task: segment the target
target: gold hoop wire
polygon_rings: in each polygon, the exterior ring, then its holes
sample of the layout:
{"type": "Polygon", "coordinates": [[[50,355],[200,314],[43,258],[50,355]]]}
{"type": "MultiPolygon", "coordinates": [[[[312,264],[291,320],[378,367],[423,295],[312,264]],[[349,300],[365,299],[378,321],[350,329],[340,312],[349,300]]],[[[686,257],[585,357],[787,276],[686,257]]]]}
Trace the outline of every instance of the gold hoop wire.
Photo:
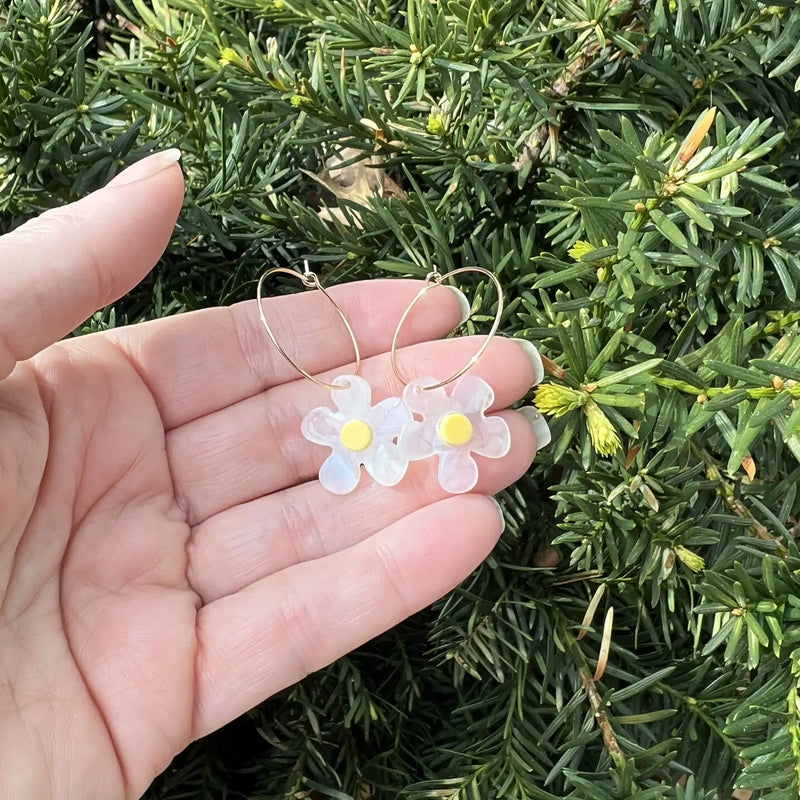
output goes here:
{"type": "Polygon", "coordinates": [[[426,284],[413,299],[401,317],[393,338],[390,354],[393,372],[403,385],[410,383],[400,371],[397,364],[397,347],[402,328],[415,306],[430,289],[443,284],[446,279],[468,272],[480,273],[491,279],[495,287],[498,299],[497,310],[493,324],[484,342],[475,354],[464,366],[447,378],[435,384],[421,388],[422,391],[429,391],[444,387],[458,379],[474,366],[486,350],[498,330],[504,307],[504,299],[502,286],[496,275],[488,270],[480,267],[462,267],[441,275],[437,272],[430,272],[426,278],[426,284]]]}
{"type": "Polygon", "coordinates": [[[350,381],[340,384],[331,384],[316,378],[300,366],[283,348],[278,341],[268,322],[264,311],[262,299],[262,288],[266,279],[275,274],[283,274],[300,279],[304,287],[312,289],[319,289],[322,293],[333,306],[339,315],[350,337],[356,357],[356,363],[354,374],[359,374],[361,363],[361,354],[354,331],[341,308],[322,285],[318,277],[309,267],[306,260],[304,264],[305,270],[303,274],[285,267],[271,268],[261,275],[257,287],[257,302],[261,321],[270,339],[280,353],[299,373],[319,386],[332,390],[342,389],[350,386],[350,381]]]}

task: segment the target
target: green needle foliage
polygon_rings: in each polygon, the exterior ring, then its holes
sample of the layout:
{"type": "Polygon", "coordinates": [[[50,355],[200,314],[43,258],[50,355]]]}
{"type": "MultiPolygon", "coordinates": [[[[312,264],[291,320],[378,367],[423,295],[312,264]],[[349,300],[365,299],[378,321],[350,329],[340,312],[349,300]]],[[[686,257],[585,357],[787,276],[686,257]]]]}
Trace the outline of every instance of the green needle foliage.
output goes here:
{"type": "MultiPolygon", "coordinates": [[[[479,266],[495,271],[507,290],[504,333],[536,342],[548,359],[548,377],[534,396],[552,422],[553,441],[529,474],[501,496],[509,526],[494,554],[457,590],[427,611],[261,706],[231,727],[189,749],[150,790],[151,799],[236,798],[619,800],[730,798],[737,787],[769,800],[787,800],[800,794],[800,402],[800,100],[800,9],[790,0],[362,0],[193,0],[74,3],[69,0],[4,0],[0,5],[0,225],[5,230],[47,207],[77,198],[151,150],[177,145],[183,150],[189,195],[172,246],[153,275],[132,295],[88,321],[87,331],[249,297],[264,265],[297,265],[306,256],[328,282],[479,266]]],[[[495,308],[490,287],[464,278],[474,302],[473,329],[483,330],[495,308]]]]}

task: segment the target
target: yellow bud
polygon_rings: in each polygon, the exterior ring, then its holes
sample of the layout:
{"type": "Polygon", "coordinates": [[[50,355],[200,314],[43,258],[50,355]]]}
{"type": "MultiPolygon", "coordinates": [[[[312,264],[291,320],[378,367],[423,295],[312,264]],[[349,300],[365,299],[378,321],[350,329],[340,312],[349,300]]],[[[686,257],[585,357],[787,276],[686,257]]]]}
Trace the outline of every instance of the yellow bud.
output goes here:
{"type": "Polygon", "coordinates": [[[558,417],[580,407],[586,401],[587,395],[583,393],[566,386],[550,383],[539,385],[535,394],[535,403],[540,412],[558,417]]]}
{"type": "Polygon", "coordinates": [[[570,257],[577,261],[582,257],[590,253],[596,249],[591,243],[582,240],[578,240],[569,248],[568,253],[570,257]]]}
{"type": "Polygon", "coordinates": [[[613,425],[599,406],[592,399],[588,399],[584,405],[584,411],[586,415],[587,425],[594,450],[599,454],[605,456],[612,455],[621,445],[621,441],[613,425]]]}
{"type": "Polygon", "coordinates": [[[429,115],[427,125],[427,131],[434,135],[441,136],[445,131],[444,121],[441,114],[437,111],[432,111],[429,115]]]}
{"type": "Polygon", "coordinates": [[[682,545],[676,545],[674,548],[674,552],[678,559],[693,572],[699,572],[705,568],[705,563],[703,558],[697,554],[682,545]]]}
{"type": "Polygon", "coordinates": [[[225,65],[235,63],[240,59],[234,48],[226,47],[221,50],[219,60],[220,64],[225,65]]]}
{"type": "Polygon", "coordinates": [[[232,64],[248,71],[252,71],[252,65],[231,47],[226,47],[221,50],[220,55],[219,63],[223,66],[232,64]]]}

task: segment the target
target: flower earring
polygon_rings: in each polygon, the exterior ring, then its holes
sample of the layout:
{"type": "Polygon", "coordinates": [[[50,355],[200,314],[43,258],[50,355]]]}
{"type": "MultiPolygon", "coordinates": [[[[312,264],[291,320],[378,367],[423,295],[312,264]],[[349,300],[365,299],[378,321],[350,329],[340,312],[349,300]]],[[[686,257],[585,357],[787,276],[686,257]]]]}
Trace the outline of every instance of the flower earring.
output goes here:
{"type": "Polygon", "coordinates": [[[336,494],[346,494],[354,490],[359,483],[362,464],[375,481],[384,486],[392,486],[403,480],[409,460],[402,456],[395,440],[403,429],[414,417],[399,397],[388,398],[372,407],[370,386],[359,374],[361,357],[355,334],[342,309],[324,288],[306,260],[302,274],[287,268],[273,268],[264,273],[258,282],[257,299],[261,321],[272,342],[281,354],[299,373],[319,386],[330,389],[335,410],[325,406],[314,408],[302,420],[301,433],[308,441],[331,448],[331,453],[319,469],[319,481],[326,489],[336,494]],[[262,288],[266,278],[279,273],[299,278],[304,287],[321,291],[338,313],[350,337],[356,357],[354,374],[339,375],[330,383],[318,379],[302,368],[280,345],[266,318],[262,300],[262,288]]]}
{"type": "Polygon", "coordinates": [[[426,276],[426,283],[404,312],[395,331],[391,349],[391,364],[396,377],[404,384],[403,401],[409,410],[421,416],[421,421],[414,420],[405,426],[399,436],[398,445],[401,456],[413,462],[435,455],[439,457],[438,478],[443,490],[454,494],[468,492],[475,487],[479,476],[477,464],[472,453],[493,459],[507,455],[510,448],[510,431],[505,421],[498,417],[486,417],[485,413],[494,401],[494,392],[486,381],[474,375],[463,377],[448,396],[445,387],[456,381],[475,365],[487,348],[498,329],[504,304],[501,284],[494,274],[480,267],[463,267],[442,275],[435,271],[426,276]],[[423,377],[409,380],[400,372],[397,362],[397,348],[401,330],[412,310],[427,292],[448,278],[466,272],[479,272],[490,278],[494,284],[498,295],[497,311],[493,325],[486,339],[474,356],[460,369],[445,380],[423,377]]]}

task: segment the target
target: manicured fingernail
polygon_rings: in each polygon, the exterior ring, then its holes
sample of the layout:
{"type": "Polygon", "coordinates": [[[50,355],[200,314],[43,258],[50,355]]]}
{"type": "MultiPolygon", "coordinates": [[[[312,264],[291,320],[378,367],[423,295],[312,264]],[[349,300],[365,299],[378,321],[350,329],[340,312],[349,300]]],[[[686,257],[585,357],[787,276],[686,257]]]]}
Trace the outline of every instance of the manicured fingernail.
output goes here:
{"type": "Polygon", "coordinates": [[[544,379],[544,369],[541,357],[536,347],[530,342],[524,339],[518,338],[513,338],[512,341],[516,342],[525,352],[532,365],[534,375],[532,385],[537,385],[544,379]]]}
{"type": "Polygon", "coordinates": [[[501,533],[505,530],[506,526],[506,522],[503,510],[501,506],[497,500],[493,496],[488,496],[488,499],[492,501],[496,508],[500,518],[501,522],[501,533]]]}
{"type": "Polygon", "coordinates": [[[447,286],[451,289],[458,299],[461,311],[461,317],[459,322],[459,326],[466,322],[471,315],[471,306],[467,297],[461,290],[453,286],[447,286]]]}
{"type": "Polygon", "coordinates": [[[524,416],[531,426],[534,432],[537,443],[537,449],[541,449],[547,446],[551,440],[551,433],[548,424],[544,417],[535,406],[526,406],[519,409],[520,413],[524,416]]]}
{"type": "Polygon", "coordinates": [[[144,158],[125,169],[109,183],[107,187],[117,187],[152,177],[181,159],[181,151],[175,147],[149,156],[144,158]]]}

